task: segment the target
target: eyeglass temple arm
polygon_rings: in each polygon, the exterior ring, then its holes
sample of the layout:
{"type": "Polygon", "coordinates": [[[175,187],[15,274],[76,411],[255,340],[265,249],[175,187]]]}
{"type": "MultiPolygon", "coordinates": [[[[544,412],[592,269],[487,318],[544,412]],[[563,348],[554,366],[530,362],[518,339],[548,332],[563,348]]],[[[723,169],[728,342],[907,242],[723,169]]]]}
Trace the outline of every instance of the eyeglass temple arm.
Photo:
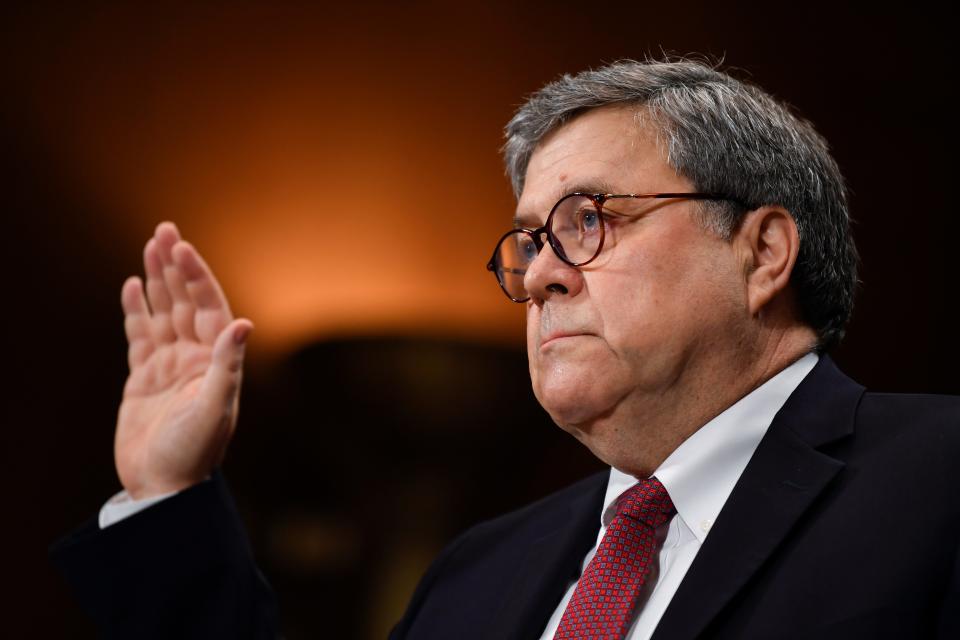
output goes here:
{"type": "MultiPolygon", "coordinates": [[[[526,271],[525,269],[520,269],[505,267],[501,265],[499,268],[499,272],[513,274],[522,276],[525,275],[526,271]]],[[[495,262],[491,260],[486,267],[488,271],[497,271],[498,268],[495,262]]]]}

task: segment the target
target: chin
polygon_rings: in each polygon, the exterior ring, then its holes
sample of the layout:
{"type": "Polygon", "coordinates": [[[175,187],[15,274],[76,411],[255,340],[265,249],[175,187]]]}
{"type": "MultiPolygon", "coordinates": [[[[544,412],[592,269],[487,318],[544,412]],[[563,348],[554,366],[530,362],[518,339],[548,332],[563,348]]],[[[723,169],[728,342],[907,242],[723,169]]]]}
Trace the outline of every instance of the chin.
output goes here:
{"type": "Polygon", "coordinates": [[[593,343],[588,343],[589,349],[576,349],[571,352],[554,349],[547,353],[539,353],[537,359],[530,359],[530,373],[534,393],[539,402],[558,425],[571,432],[573,428],[588,429],[590,423],[611,412],[624,395],[623,385],[617,382],[623,380],[623,374],[604,352],[598,352],[593,343]]]}
{"type": "Polygon", "coordinates": [[[605,416],[610,414],[619,399],[614,394],[606,393],[581,380],[553,380],[543,384],[534,384],[534,390],[536,398],[557,425],[579,438],[581,433],[589,433],[592,429],[592,425],[605,416]]]}

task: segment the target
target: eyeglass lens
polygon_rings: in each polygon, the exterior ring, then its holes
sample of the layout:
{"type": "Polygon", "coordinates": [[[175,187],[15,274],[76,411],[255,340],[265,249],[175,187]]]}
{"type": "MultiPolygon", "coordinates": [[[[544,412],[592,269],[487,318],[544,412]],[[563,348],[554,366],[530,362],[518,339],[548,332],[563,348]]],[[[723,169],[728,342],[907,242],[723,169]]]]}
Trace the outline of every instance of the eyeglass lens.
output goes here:
{"type": "MultiPolygon", "coordinates": [[[[552,238],[552,247],[560,259],[574,266],[588,262],[597,256],[602,246],[604,230],[602,217],[593,199],[574,193],[558,202],[548,220],[549,227],[548,236],[552,238]]],[[[493,263],[498,280],[505,291],[513,300],[520,301],[530,298],[523,281],[526,271],[538,254],[539,250],[532,234],[524,230],[516,230],[503,237],[494,255],[493,263]]]]}

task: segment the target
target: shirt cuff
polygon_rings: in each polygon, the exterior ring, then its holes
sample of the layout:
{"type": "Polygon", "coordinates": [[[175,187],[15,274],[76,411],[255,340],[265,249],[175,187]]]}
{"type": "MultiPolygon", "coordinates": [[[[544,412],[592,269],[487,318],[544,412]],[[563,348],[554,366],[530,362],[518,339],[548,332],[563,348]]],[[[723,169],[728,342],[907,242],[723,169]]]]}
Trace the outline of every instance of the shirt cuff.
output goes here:
{"type": "Polygon", "coordinates": [[[99,526],[101,530],[106,528],[178,493],[175,491],[138,500],[132,498],[127,491],[123,490],[111,497],[102,507],[99,512],[98,519],[99,526]]]}

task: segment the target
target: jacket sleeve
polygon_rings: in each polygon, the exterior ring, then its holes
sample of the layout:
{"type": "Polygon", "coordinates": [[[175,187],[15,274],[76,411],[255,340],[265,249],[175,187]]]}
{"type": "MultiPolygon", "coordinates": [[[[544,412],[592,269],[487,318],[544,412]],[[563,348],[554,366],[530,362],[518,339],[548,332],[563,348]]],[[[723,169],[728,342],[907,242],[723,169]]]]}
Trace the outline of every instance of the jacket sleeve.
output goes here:
{"type": "Polygon", "coordinates": [[[237,638],[263,640],[277,638],[277,612],[275,596],[255,564],[244,529],[222,477],[217,473],[210,479],[101,531],[95,518],[51,547],[51,559],[64,575],[84,610],[93,618],[103,638],[237,638]]]}

